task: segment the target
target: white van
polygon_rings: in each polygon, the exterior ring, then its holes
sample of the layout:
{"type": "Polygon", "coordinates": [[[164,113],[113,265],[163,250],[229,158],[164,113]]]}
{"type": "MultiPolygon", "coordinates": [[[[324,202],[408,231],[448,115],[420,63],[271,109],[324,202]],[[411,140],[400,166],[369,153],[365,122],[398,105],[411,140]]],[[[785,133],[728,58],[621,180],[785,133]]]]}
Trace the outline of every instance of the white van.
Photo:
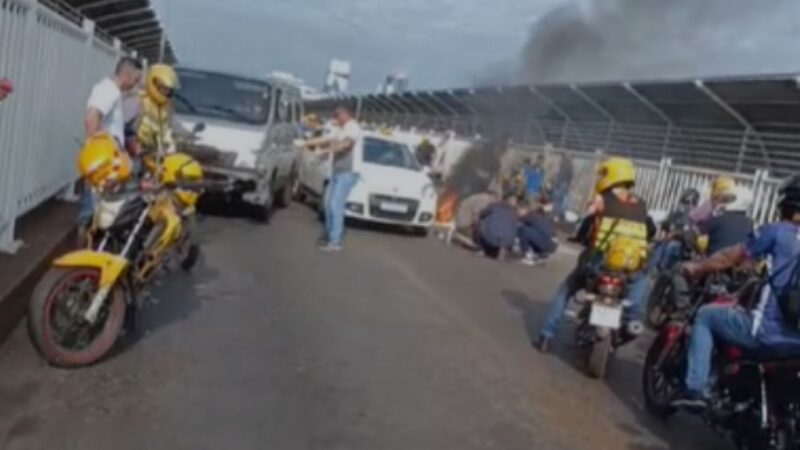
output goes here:
{"type": "Polygon", "coordinates": [[[274,205],[285,206],[291,201],[291,187],[298,171],[294,140],[298,135],[302,113],[302,105],[299,88],[276,81],[267,81],[228,73],[182,68],[177,68],[181,86],[173,102],[177,120],[186,129],[202,129],[196,135],[195,142],[186,150],[200,161],[208,178],[229,181],[229,186],[222,196],[225,201],[233,203],[242,202],[255,207],[260,219],[267,220],[274,205]]]}

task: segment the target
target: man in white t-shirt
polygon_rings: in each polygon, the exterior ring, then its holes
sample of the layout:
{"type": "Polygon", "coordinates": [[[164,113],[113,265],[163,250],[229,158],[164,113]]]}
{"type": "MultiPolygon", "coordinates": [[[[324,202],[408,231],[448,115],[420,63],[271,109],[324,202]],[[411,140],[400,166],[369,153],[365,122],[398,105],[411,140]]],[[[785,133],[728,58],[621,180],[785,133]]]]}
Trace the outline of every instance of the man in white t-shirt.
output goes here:
{"type": "Polygon", "coordinates": [[[341,106],[335,110],[335,120],[338,126],[332,135],[308,141],[307,147],[321,147],[319,152],[332,154],[332,172],[324,196],[323,202],[325,218],[324,238],[325,242],[320,249],[323,251],[334,252],[342,249],[342,238],[344,230],[345,206],[351,190],[358,180],[358,175],[353,170],[353,148],[363,132],[349,108],[341,106]]]}
{"type": "MultiPolygon", "coordinates": [[[[87,138],[92,135],[99,132],[107,132],[116,140],[120,149],[124,149],[125,141],[125,125],[122,106],[124,95],[129,92],[139,84],[142,68],[140,62],[130,57],[123,57],[117,64],[114,75],[103,79],[93,87],[88,100],[84,120],[85,134],[87,138]]],[[[93,212],[93,205],[91,193],[85,188],[81,200],[81,206],[78,219],[80,224],[84,225],[91,219],[93,212]]]]}
{"type": "Polygon", "coordinates": [[[132,58],[124,57],[118,63],[113,76],[105,78],[93,87],[88,102],[84,122],[87,137],[98,132],[109,132],[118,142],[120,148],[124,148],[125,136],[124,131],[123,96],[137,86],[140,80],[142,67],[138,61],[132,58]]]}

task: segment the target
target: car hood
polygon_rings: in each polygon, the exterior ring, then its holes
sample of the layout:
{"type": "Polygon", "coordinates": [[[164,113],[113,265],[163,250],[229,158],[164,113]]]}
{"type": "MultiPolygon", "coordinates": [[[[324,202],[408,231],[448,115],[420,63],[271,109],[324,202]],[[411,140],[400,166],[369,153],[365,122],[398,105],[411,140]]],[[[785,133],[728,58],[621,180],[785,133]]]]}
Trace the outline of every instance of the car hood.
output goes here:
{"type": "Polygon", "coordinates": [[[197,135],[197,144],[215,148],[222,152],[235,154],[235,167],[255,167],[258,152],[262,147],[266,136],[265,132],[266,126],[254,126],[202,118],[197,118],[189,116],[178,118],[182,126],[189,130],[197,123],[201,122],[205,123],[205,129],[197,135]]]}
{"type": "Polygon", "coordinates": [[[358,171],[361,177],[366,181],[368,186],[376,192],[408,196],[416,198],[420,195],[423,187],[431,183],[430,179],[424,172],[405,169],[369,164],[362,164],[358,171]]]}

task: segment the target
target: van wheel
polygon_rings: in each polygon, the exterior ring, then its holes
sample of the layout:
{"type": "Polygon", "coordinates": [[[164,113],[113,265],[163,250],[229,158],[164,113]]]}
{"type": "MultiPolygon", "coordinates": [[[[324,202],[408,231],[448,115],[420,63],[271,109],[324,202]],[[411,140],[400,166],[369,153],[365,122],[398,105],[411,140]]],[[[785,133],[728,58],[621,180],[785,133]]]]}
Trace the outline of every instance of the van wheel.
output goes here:
{"type": "MultiPolygon", "coordinates": [[[[282,208],[288,207],[291,204],[293,196],[292,187],[294,184],[294,179],[296,178],[294,169],[292,171],[288,181],[281,186],[279,190],[275,194],[275,202],[277,207],[282,208]]],[[[275,179],[274,182],[278,182],[275,179]]]]}
{"type": "Polygon", "coordinates": [[[302,187],[299,176],[293,176],[291,183],[291,194],[294,200],[299,203],[305,203],[307,199],[302,187]]]}

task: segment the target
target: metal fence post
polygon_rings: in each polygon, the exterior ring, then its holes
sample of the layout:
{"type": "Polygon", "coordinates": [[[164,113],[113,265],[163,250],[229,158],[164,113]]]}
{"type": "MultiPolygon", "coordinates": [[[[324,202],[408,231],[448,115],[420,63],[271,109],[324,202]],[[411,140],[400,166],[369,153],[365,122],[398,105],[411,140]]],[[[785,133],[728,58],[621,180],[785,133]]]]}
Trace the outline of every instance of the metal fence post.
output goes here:
{"type": "Polygon", "coordinates": [[[661,158],[659,165],[659,170],[655,184],[656,188],[652,207],[660,209],[670,205],[664,205],[665,201],[667,184],[671,170],[672,160],[669,158],[661,158]]]}
{"type": "Polygon", "coordinates": [[[742,167],[743,161],[748,144],[749,140],[750,129],[749,128],[744,131],[737,159],[735,170],[736,173],[740,173],[742,167]]]}

